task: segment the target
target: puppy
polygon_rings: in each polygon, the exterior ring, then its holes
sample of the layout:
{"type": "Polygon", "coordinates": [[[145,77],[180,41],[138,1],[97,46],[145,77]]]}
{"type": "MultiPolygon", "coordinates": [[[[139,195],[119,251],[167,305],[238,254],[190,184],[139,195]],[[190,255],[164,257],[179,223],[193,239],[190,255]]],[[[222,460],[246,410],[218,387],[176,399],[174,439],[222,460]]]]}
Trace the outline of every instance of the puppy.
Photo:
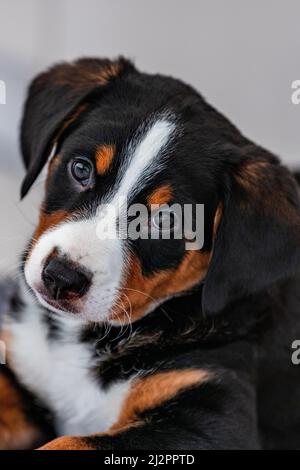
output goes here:
{"type": "Polygon", "coordinates": [[[38,225],[23,256],[23,280],[6,317],[3,333],[8,347],[8,365],[0,370],[0,447],[7,449],[40,447],[47,450],[90,449],[229,449],[300,448],[300,375],[291,361],[291,343],[300,336],[299,291],[300,208],[298,187],[294,178],[275,156],[248,140],[224,117],[210,106],[193,88],[173,78],[139,72],[130,61],[121,58],[114,61],[103,59],[84,59],[55,66],[36,78],[30,86],[23,117],[21,137],[22,153],[27,172],[21,193],[24,198],[43,168],[47,166],[45,193],[38,225]],[[202,237],[190,240],[187,232],[175,237],[175,226],[184,222],[173,207],[192,207],[192,229],[196,222],[195,210],[198,206],[203,209],[202,237]],[[137,219],[124,206],[136,205],[147,208],[147,217],[139,220],[139,236],[123,235],[120,219],[126,228],[137,219]],[[162,231],[164,218],[168,220],[168,238],[162,231]],[[111,236],[102,236],[108,226],[111,236]]]}

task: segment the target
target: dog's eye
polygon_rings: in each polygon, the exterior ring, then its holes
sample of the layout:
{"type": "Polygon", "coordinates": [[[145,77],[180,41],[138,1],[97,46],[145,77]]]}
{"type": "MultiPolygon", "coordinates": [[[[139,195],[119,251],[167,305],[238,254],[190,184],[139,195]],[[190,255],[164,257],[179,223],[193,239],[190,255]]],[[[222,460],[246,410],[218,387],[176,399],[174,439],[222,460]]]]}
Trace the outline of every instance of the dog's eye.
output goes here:
{"type": "Polygon", "coordinates": [[[152,223],[155,228],[160,231],[166,231],[171,230],[172,232],[177,225],[179,221],[176,212],[167,206],[163,206],[157,210],[154,214],[152,218],[152,223]]]}
{"type": "Polygon", "coordinates": [[[73,178],[83,186],[86,187],[90,182],[93,174],[93,170],[92,166],[90,162],[84,159],[75,159],[71,164],[71,174],[73,178]]]}

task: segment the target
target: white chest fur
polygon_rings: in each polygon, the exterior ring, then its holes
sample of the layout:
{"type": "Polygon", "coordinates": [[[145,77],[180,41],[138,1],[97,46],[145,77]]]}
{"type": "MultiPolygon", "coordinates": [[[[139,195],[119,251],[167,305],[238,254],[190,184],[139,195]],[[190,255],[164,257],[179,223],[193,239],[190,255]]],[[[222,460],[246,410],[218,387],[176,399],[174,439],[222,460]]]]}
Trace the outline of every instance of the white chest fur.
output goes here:
{"type": "Polygon", "coordinates": [[[62,330],[61,339],[54,341],[49,340],[47,336],[47,330],[43,321],[42,313],[35,301],[30,301],[22,315],[22,321],[12,323],[9,328],[12,334],[11,353],[13,368],[21,381],[27,388],[41,398],[54,414],[56,422],[57,431],[59,435],[86,435],[98,432],[104,432],[117,420],[130,386],[130,381],[116,382],[107,389],[103,390],[93,377],[91,370],[93,358],[89,345],[78,342],[79,325],[73,321],[61,321],[62,330]]]}

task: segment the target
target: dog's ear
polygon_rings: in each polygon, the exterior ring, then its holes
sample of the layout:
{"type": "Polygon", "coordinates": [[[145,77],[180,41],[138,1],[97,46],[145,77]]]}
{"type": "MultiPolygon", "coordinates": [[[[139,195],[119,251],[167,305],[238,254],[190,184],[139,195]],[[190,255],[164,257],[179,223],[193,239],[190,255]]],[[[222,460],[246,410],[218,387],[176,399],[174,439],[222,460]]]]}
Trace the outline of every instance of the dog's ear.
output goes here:
{"type": "Polygon", "coordinates": [[[275,157],[253,145],[253,151],[262,157],[248,157],[240,159],[231,166],[224,189],[224,197],[221,208],[222,214],[215,239],[212,260],[203,287],[203,312],[207,315],[214,315],[221,312],[235,300],[258,292],[285,278],[294,272],[300,265],[300,216],[299,191],[296,181],[288,170],[282,166],[275,157]]]}
{"type": "Polygon", "coordinates": [[[53,148],[61,138],[63,133],[77,122],[92,101],[95,94],[100,95],[115,81],[126,74],[134,70],[133,64],[122,58],[112,61],[105,59],[81,59],[73,63],[66,63],[58,64],[36,78],[31,84],[25,105],[23,118],[21,126],[21,150],[27,173],[21,189],[21,197],[25,196],[45,164],[53,148]]]}

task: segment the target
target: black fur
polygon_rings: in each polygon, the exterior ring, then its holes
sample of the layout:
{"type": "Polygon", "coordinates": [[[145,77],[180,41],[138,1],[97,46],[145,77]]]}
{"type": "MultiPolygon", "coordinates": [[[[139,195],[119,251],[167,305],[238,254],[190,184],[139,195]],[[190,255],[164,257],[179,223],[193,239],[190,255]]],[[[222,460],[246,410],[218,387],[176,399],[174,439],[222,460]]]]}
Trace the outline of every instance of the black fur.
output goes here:
{"type": "MultiPolygon", "coordinates": [[[[172,78],[139,73],[132,64],[121,59],[122,72],[105,86],[96,86],[93,81],[79,88],[71,81],[62,85],[56,77],[67,76],[80,68],[97,69],[108,61],[82,61],[72,65],[61,65],[35,80],[30,88],[22,129],[22,145],[24,160],[28,171],[21,193],[25,195],[45,163],[58,131],[79,106],[84,104],[86,109],[59,138],[57,143],[62,157],[61,163],[49,180],[44,209],[48,213],[63,209],[79,218],[79,210],[88,205],[95,208],[115,178],[123,148],[132,134],[155,113],[167,112],[175,116],[181,131],[168,157],[168,164],[155,181],[155,186],[166,181],[172,185],[174,202],[205,204],[205,253],[213,249],[213,257],[205,281],[191,292],[169,301],[133,326],[133,337],[127,332],[122,335],[116,326],[102,341],[104,325],[90,325],[83,331],[81,341],[93,344],[96,340],[95,357],[110,350],[108,359],[100,362],[90,373],[106,388],[114,380],[131,377],[137,370],[149,375],[154,371],[179,370],[189,368],[207,369],[215,374],[209,382],[183,392],[176,398],[143,414],[144,426],[132,429],[115,436],[86,438],[84,442],[97,449],[139,449],[300,448],[300,388],[299,371],[291,362],[291,342],[300,337],[298,279],[300,238],[300,211],[298,190],[295,179],[276,157],[246,139],[230,122],[214,109],[192,88],[172,78]],[[83,155],[93,160],[96,148],[103,142],[116,145],[116,158],[108,174],[98,179],[92,189],[80,195],[72,190],[72,182],[65,177],[70,158],[83,155]],[[218,207],[222,207],[222,217],[215,241],[213,237],[214,216],[218,207]]],[[[132,243],[131,248],[141,261],[146,274],[177,266],[184,256],[183,240],[144,240],[132,243]]],[[[52,340],[57,342],[55,321],[51,320],[52,340]]],[[[137,202],[145,202],[148,193],[140,193],[137,202]]]]}

